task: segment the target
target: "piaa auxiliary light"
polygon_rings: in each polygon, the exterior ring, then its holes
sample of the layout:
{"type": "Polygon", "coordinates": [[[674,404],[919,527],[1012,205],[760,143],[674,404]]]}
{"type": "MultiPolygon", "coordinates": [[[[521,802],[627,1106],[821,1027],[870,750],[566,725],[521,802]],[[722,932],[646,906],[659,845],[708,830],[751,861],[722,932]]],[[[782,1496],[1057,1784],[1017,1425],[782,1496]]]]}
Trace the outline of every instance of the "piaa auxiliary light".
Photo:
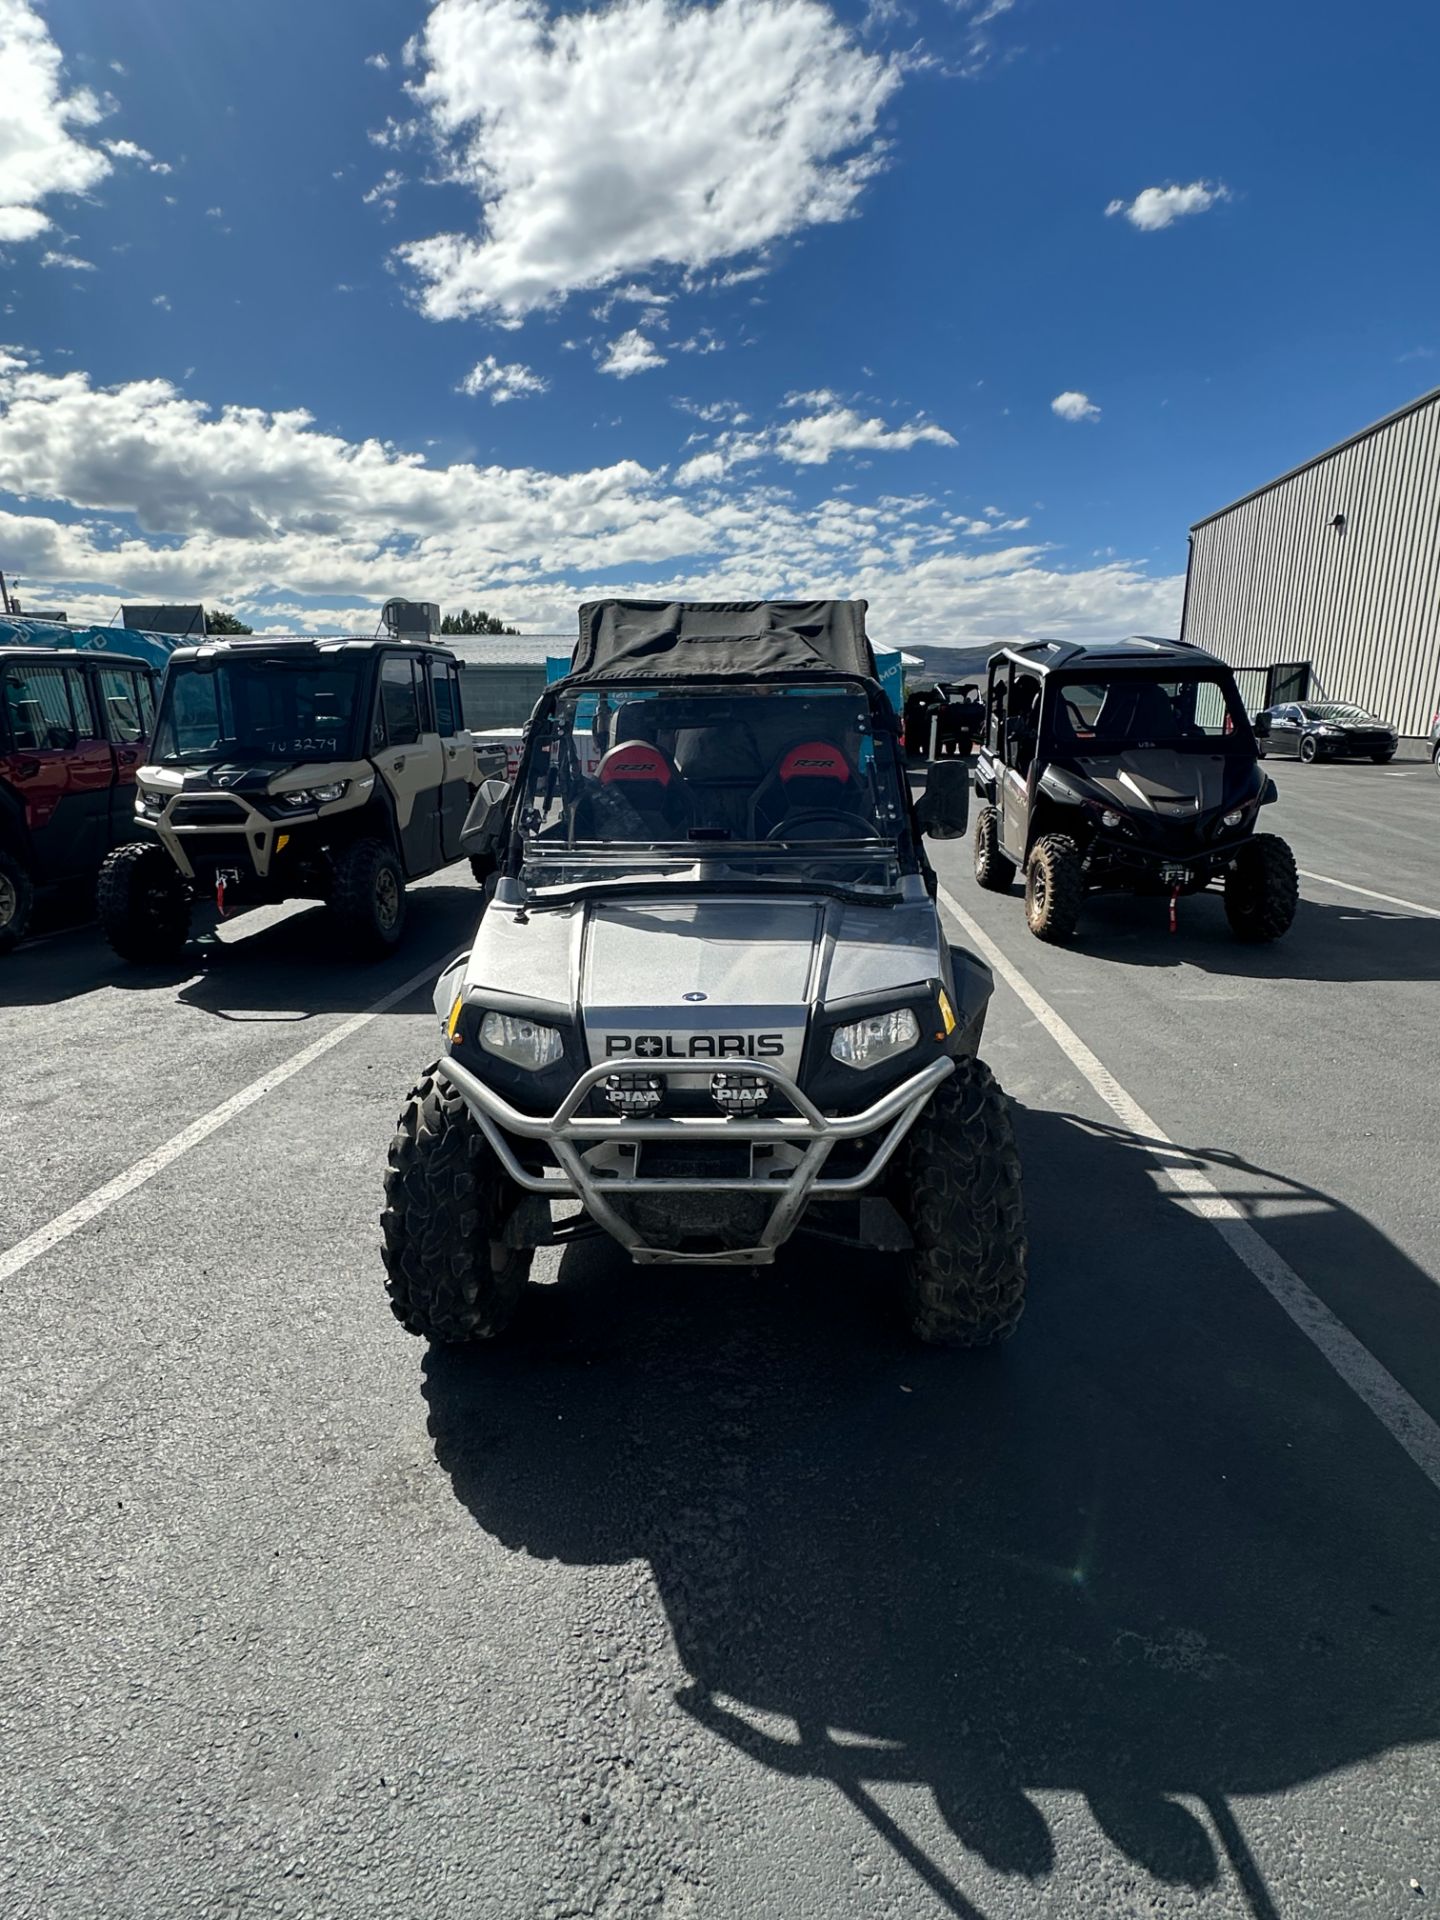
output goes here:
{"type": "Polygon", "coordinates": [[[646,1072],[630,1071],[613,1073],[607,1076],[602,1085],[605,1098],[613,1110],[621,1114],[640,1117],[652,1112],[659,1106],[663,1096],[665,1084],[661,1076],[646,1072]]]}
{"type": "Polygon", "coordinates": [[[767,1103],[770,1091],[769,1083],[762,1076],[733,1073],[718,1073],[711,1079],[710,1088],[712,1098],[723,1111],[730,1115],[747,1116],[755,1114],[767,1103]]]}

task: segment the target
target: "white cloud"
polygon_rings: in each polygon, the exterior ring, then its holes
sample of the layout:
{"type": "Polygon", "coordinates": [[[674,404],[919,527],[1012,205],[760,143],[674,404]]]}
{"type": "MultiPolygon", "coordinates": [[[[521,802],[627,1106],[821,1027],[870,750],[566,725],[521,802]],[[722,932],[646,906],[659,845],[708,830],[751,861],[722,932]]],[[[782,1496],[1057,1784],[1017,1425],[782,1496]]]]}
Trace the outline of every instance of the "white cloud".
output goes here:
{"type": "Polygon", "coordinates": [[[41,256],[40,265],[45,268],[54,268],[90,272],[97,271],[95,263],[63,251],[48,250],[41,256]]]}
{"type": "Polygon", "coordinates": [[[747,424],[750,417],[736,401],[725,399],[699,403],[682,396],[673,399],[672,404],[675,408],[709,424],[724,424],[732,426],[741,426],[747,424]]]}
{"type": "Polygon", "coordinates": [[[106,140],[102,143],[106,151],[115,159],[133,159],[149,162],[155,158],[151,152],[131,140],[123,139],[106,140]]]}
{"type": "Polygon", "coordinates": [[[1051,402],[1051,409],[1059,418],[1071,422],[1091,421],[1099,419],[1102,409],[1085,394],[1074,390],[1067,390],[1057,395],[1051,402]]]}
{"type": "Polygon", "coordinates": [[[638,329],[631,329],[609,343],[599,363],[599,371],[624,378],[667,364],[667,357],[638,329]]]}
{"type": "Polygon", "coordinates": [[[407,183],[406,177],[396,169],[392,168],[386,171],[382,178],[362,196],[363,204],[370,205],[382,201],[392,213],[396,205],[395,196],[407,183]]]}
{"type": "Polygon", "coordinates": [[[151,304],[160,309],[167,312],[171,310],[171,300],[167,294],[160,293],[152,296],[151,304]]]}
{"type": "Polygon", "coordinates": [[[901,451],[923,443],[952,447],[956,444],[953,435],[936,424],[920,420],[893,428],[877,417],[865,418],[849,407],[840,407],[792,420],[779,429],[775,449],[780,457],[798,464],[825,464],[838,451],[901,451]]]}
{"type": "Polygon", "coordinates": [[[352,441],[318,430],[308,415],[234,405],[215,411],[159,379],[96,389],[84,373],[47,374],[14,353],[0,354],[0,492],[19,496],[24,511],[0,511],[0,548],[36,598],[57,598],[77,615],[110,613],[120,597],[150,595],[250,607],[280,606],[269,623],[356,625],[343,603],[356,596],[372,608],[390,594],[484,604],[528,628],[569,630],[577,602],[598,592],[684,598],[867,596],[876,640],[937,639],[960,629],[995,644],[1042,630],[1062,637],[1174,628],[1182,584],[1119,558],[1067,572],[1041,544],[961,548],[967,537],[932,500],[834,490],[802,503],[785,490],[744,480],[718,448],[705,485],[685,489],[632,459],[573,473],[462,462],[434,467],[417,454],[377,440],[352,441]]]}
{"type": "Polygon", "coordinates": [[[549,381],[520,363],[501,364],[494,355],[488,355],[471,369],[461,382],[458,390],[476,398],[485,393],[494,405],[523,397],[541,394],[548,390],[549,381]]]}
{"type": "Polygon", "coordinates": [[[383,51],[366,56],[364,64],[381,72],[389,71],[390,63],[388,56],[383,51]]]}
{"type": "MultiPolygon", "coordinates": [[[[711,449],[686,461],[677,474],[677,482],[686,487],[713,482],[734,467],[770,458],[798,466],[823,466],[840,453],[906,451],[921,443],[955,446],[954,436],[936,424],[920,419],[894,427],[877,417],[866,418],[851,408],[837,404],[837,396],[825,389],[811,394],[790,394],[785,405],[813,409],[802,416],[753,433],[722,432],[711,449]]],[[[694,408],[706,419],[717,417],[694,408]]]]}
{"type": "Polygon", "coordinates": [[[1145,188],[1129,203],[1120,198],[1112,199],[1105,209],[1107,217],[1122,215],[1140,231],[1158,231],[1168,227],[1181,217],[1205,212],[1215,205],[1231,198],[1230,190],[1222,183],[1198,181],[1185,185],[1145,188]]]}
{"type": "MultiPolygon", "coordinates": [[[[422,283],[422,309],[435,320],[487,313],[514,317],[637,272],[665,267],[696,268],[749,253],[807,226],[846,218],[882,157],[874,139],[879,113],[900,80],[896,66],[862,50],[821,0],[716,0],[709,6],[674,0],[624,0],[552,17],[542,0],[436,0],[412,51],[420,72],[411,89],[457,180],[471,187],[482,205],[479,233],[440,233],[399,249],[422,283]]],[[[407,131],[385,129],[385,143],[407,131]]]]}
{"type": "Polygon", "coordinates": [[[0,244],[33,240],[52,225],[40,203],[55,194],[85,194],[113,170],[106,153],[79,140],[71,129],[92,127],[104,116],[102,104],[88,88],[65,92],[62,57],[41,15],[29,0],[0,0],[0,244]]]}

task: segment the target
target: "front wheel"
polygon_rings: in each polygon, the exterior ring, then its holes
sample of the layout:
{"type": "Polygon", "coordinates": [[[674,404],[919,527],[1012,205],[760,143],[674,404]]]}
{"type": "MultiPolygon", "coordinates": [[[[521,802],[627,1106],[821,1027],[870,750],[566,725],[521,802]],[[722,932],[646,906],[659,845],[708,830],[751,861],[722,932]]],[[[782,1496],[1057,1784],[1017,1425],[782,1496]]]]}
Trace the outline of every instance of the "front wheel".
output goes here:
{"type": "Polygon", "coordinates": [[[33,907],[34,891],[28,871],[19,860],[0,850],[0,954],[10,952],[25,936],[33,907]]]}
{"type": "Polygon", "coordinates": [[[1015,865],[1001,851],[999,836],[999,811],[994,805],[986,805],[976,815],[973,844],[975,878],[981,887],[991,891],[1004,892],[1012,885],[1016,871],[1015,865]]]}
{"type": "Polygon", "coordinates": [[[158,965],[179,960],[189,936],[190,902],[186,884],[163,845],[137,841],[112,850],[100,868],[96,886],[97,913],[104,934],[117,955],[131,964],[158,965]]]}
{"type": "Polygon", "coordinates": [[[362,839],[343,849],[334,857],[334,877],[329,901],[349,940],[361,953],[373,957],[395,949],[403,933],[406,905],[404,873],[392,848],[377,839],[362,839]]]}
{"type": "Polygon", "coordinates": [[[1437,776],[1440,776],[1440,745],[1437,745],[1432,752],[1432,766],[1437,776]]]}
{"type": "Polygon", "coordinates": [[[956,1073],[940,1086],[898,1153],[894,1202],[909,1224],[915,1245],[904,1257],[904,1307],[910,1330],[925,1343],[976,1348],[993,1344],[1013,1333],[1023,1311],[1028,1253],[1022,1198],[1020,1162],[1007,1099],[983,1062],[972,1058],[958,1063],[956,1073]]]}
{"type": "Polygon", "coordinates": [[[1036,841],[1026,868],[1026,916],[1029,929],[1037,938],[1052,943],[1066,942],[1074,936],[1084,892],[1084,877],[1077,845],[1068,835],[1046,834],[1036,841]]]}
{"type": "Polygon", "coordinates": [[[1224,908],[1233,933],[1241,940],[1254,943],[1273,941],[1287,933],[1295,917],[1299,900],[1298,875],[1293,853],[1287,843],[1277,836],[1261,833],[1241,846],[1224,882],[1224,908]]]}
{"type": "Polygon", "coordinates": [[[494,1152],[461,1097],[432,1068],[409,1096],[390,1149],[382,1220],[387,1291],[393,1312],[407,1331],[440,1344],[462,1344],[495,1337],[512,1319],[531,1265],[533,1251],[506,1247],[499,1240],[506,1200],[515,1195],[494,1152]]]}
{"type": "Polygon", "coordinates": [[[1313,764],[1318,756],[1318,744],[1314,736],[1304,736],[1299,743],[1299,757],[1302,762],[1308,764],[1313,764]]]}

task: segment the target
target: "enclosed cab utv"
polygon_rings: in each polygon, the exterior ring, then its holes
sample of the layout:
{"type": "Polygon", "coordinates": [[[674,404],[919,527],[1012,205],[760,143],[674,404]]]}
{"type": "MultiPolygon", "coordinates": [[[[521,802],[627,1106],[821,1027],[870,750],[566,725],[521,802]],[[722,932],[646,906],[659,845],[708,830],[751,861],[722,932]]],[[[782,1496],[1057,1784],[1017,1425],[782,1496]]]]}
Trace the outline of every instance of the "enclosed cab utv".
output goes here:
{"type": "Polygon", "coordinates": [[[0,649],[0,954],[10,951],[25,935],[37,896],[69,886],[91,886],[106,854],[131,835],[135,774],[155,718],[154,670],[142,660],[101,651],[20,646],[0,649]]]}
{"type": "Polygon", "coordinates": [[[1072,938],[1085,893],[1114,889],[1169,898],[1172,932],[1179,897],[1220,885],[1231,930],[1244,941],[1272,941],[1288,931],[1297,908],[1298,882],[1294,857],[1283,839],[1255,832],[1261,808],[1278,797],[1273,782],[1260,770],[1254,737],[1228,665],[1185,643],[1137,637],[1098,645],[1043,641],[1007,648],[989,662],[986,735],[973,774],[980,805],[974,825],[975,874],[980,886],[1002,892],[1023,871],[1028,927],[1044,941],[1072,938]]]}
{"type": "MultiPolygon", "coordinates": [[[[1019,1166],[1007,1103],[977,1053],[993,983],[986,966],[946,943],[902,765],[898,723],[877,682],[861,602],[674,604],[609,601],[583,607],[572,669],[536,705],[515,784],[486,780],[471,815],[467,851],[495,850],[497,880],[471,953],[442,976],[435,995],[445,1049],[410,1097],[392,1145],[383,1220],[389,1299],[405,1327],[438,1342],[466,1342],[499,1333],[516,1307],[535,1247],[604,1232],[645,1265],[767,1264],[797,1230],[894,1256],[909,1325],[922,1339],[980,1346],[1010,1333],[1021,1311],[1026,1269],[1019,1166]],[[555,1204],[577,1200],[584,1213],[556,1220],[555,1204]]],[[[968,808],[965,767],[957,763],[932,782],[927,832],[961,833],[968,808]]]]}
{"type": "Polygon", "coordinates": [[[406,884],[461,857],[461,834],[478,778],[474,747],[463,723],[457,660],[444,648],[388,640],[255,637],[209,641],[175,651],[166,670],[152,751],[138,774],[133,839],[105,861],[96,892],[102,926],[116,952],[135,963],[174,959],[185,945],[194,907],[210,905],[221,918],[253,906],[306,897],[327,900],[342,924],[348,951],[375,954],[394,948],[403,932],[406,884]]]}

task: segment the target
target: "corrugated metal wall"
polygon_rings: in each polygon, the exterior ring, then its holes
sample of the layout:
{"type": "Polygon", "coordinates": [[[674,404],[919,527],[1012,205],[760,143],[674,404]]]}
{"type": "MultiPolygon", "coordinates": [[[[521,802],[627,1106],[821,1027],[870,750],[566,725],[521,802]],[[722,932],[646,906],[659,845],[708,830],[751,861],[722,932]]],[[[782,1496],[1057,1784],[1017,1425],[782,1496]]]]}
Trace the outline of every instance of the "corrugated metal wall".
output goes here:
{"type": "Polygon", "coordinates": [[[1194,529],[1184,636],[1237,666],[1313,661],[1318,692],[1371,707],[1407,735],[1425,734],[1440,699],[1440,393],[1194,529]],[[1330,526],[1338,512],[1346,516],[1343,534],[1330,526]]]}
{"type": "Polygon", "coordinates": [[[546,684],[545,666],[511,662],[479,664],[464,660],[461,665],[462,702],[467,726],[473,730],[520,727],[527,721],[546,684]]]}

